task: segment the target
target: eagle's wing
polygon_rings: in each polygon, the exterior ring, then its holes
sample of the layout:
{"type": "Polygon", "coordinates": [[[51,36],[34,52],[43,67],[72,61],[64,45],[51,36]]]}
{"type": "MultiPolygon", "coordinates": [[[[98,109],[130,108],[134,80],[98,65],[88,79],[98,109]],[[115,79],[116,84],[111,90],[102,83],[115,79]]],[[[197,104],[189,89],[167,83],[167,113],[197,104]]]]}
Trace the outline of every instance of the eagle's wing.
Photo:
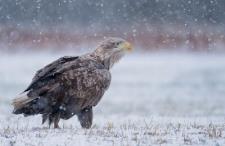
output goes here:
{"type": "Polygon", "coordinates": [[[47,77],[52,76],[50,75],[54,75],[54,73],[57,69],[57,68],[61,67],[64,63],[76,60],[79,57],[75,56],[77,57],[69,56],[64,56],[49,64],[43,68],[37,71],[33,79],[32,80],[31,84],[29,85],[25,91],[25,92],[29,90],[34,87],[37,82],[41,80],[43,80],[47,77]]]}
{"type": "Polygon", "coordinates": [[[55,104],[56,102],[65,103],[72,101],[78,109],[82,109],[89,106],[95,106],[99,101],[105,92],[108,88],[111,80],[111,76],[110,72],[106,69],[104,65],[98,62],[91,59],[85,58],[87,59],[81,58],[74,58],[70,60],[60,63],[60,61],[53,62],[53,64],[46,68],[45,68],[38,72],[36,76],[27,90],[31,90],[30,91],[27,96],[39,96],[40,98],[44,97],[49,100],[50,103],[55,104]]]}

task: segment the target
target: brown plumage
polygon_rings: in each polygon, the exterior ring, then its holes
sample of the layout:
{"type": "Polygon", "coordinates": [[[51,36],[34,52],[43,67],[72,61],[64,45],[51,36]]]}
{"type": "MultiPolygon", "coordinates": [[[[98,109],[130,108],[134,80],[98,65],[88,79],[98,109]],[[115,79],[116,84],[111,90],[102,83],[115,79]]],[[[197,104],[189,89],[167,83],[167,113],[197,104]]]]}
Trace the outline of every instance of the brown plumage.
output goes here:
{"type": "Polygon", "coordinates": [[[108,88],[110,84],[111,78],[110,69],[114,64],[115,62],[119,61],[126,51],[131,50],[131,45],[123,39],[117,38],[107,38],[91,53],[76,57],[63,57],[53,62],[37,72],[28,88],[23,93],[13,100],[14,111],[12,112],[15,114],[23,114],[27,116],[38,114],[42,114],[42,124],[47,120],[49,121],[49,127],[53,122],[55,128],[59,128],[58,123],[60,119],[68,119],[75,115],[77,115],[81,125],[84,128],[90,128],[92,124],[93,114],[92,108],[97,105],[100,100],[108,88]]]}

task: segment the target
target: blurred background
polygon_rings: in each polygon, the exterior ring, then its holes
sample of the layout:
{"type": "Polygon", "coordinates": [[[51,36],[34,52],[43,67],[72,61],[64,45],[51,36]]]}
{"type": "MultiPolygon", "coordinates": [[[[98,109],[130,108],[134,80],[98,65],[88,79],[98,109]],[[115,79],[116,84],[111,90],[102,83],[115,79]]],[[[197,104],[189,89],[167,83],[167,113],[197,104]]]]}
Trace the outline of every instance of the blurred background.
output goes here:
{"type": "Polygon", "coordinates": [[[0,113],[11,113],[10,102],[15,96],[23,91],[30,82],[35,72],[43,66],[64,55],[79,55],[90,51],[95,48],[96,44],[104,38],[110,36],[121,37],[130,41],[134,45],[135,51],[127,56],[117,65],[112,69],[113,80],[111,87],[101,102],[96,109],[97,116],[116,116],[120,115],[141,116],[148,117],[153,115],[166,116],[225,116],[225,110],[225,25],[225,0],[140,0],[136,1],[130,0],[31,0],[0,0],[0,113]]]}
{"type": "Polygon", "coordinates": [[[48,48],[54,49],[73,48],[75,46],[94,43],[105,36],[119,36],[128,39],[137,45],[138,49],[155,51],[162,50],[171,51],[169,50],[184,51],[224,52],[225,38],[224,39],[225,27],[225,0],[140,0],[136,1],[130,0],[116,0],[112,1],[108,0],[52,0],[48,1],[42,0],[0,0],[0,38],[1,50],[14,50],[19,48],[26,49],[34,49],[39,50],[48,48]]]}

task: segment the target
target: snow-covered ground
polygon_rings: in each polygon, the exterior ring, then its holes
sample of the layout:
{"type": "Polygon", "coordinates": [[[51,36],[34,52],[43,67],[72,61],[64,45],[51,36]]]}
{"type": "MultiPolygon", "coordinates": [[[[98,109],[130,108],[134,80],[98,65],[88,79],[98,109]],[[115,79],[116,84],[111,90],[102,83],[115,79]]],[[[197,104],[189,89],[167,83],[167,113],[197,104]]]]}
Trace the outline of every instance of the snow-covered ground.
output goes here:
{"type": "Polygon", "coordinates": [[[184,145],[197,145],[220,146],[225,145],[225,55],[157,54],[135,54],[126,56],[119,64],[116,64],[112,70],[112,84],[102,100],[94,110],[94,122],[93,127],[89,130],[81,129],[76,117],[66,121],[60,121],[61,129],[48,129],[46,125],[41,125],[41,116],[36,116],[30,117],[16,116],[11,114],[12,108],[10,104],[12,99],[26,88],[35,72],[44,65],[63,55],[76,55],[76,53],[49,53],[7,54],[1,52],[0,62],[0,145],[4,146],[43,145],[55,145],[70,146],[74,145],[85,146],[108,146],[112,145],[116,146],[169,145],[175,146],[184,145]]]}

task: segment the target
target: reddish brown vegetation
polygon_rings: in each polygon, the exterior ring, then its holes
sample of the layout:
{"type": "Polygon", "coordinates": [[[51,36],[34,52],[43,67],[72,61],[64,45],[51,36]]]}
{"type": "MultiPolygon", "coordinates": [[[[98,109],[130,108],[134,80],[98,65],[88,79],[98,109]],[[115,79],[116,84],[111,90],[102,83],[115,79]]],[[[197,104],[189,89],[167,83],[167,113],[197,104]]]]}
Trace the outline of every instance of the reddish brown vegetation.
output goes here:
{"type": "Polygon", "coordinates": [[[80,46],[86,44],[90,47],[95,44],[99,41],[105,36],[119,36],[129,40],[138,48],[145,50],[162,50],[195,51],[225,51],[225,36],[221,33],[216,33],[207,31],[183,33],[177,33],[173,31],[160,30],[152,32],[145,31],[144,29],[138,29],[135,33],[131,32],[124,33],[118,32],[98,32],[97,34],[87,33],[83,33],[60,31],[42,31],[27,29],[20,29],[13,27],[0,27],[0,41],[1,47],[0,49],[13,50],[20,48],[39,49],[53,48],[57,50],[64,48],[76,48],[76,46],[80,46]]]}

